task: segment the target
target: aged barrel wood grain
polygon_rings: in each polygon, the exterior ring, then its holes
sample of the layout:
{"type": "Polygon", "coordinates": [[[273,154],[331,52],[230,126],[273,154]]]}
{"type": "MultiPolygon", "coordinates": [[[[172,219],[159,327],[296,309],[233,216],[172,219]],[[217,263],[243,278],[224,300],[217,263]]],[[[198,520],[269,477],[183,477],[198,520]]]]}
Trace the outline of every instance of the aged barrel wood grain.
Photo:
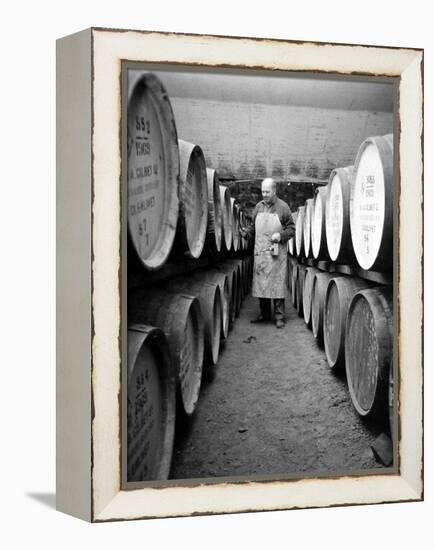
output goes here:
{"type": "Polygon", "coordinates": [[[346,371],[349,390],[354,407],[360,415],[365,416],[385,411],[388,404],[388,394],[389,374],[393,359],[393,328],[392,289],[388,287],[378,287],[358,292],[353,298],[348,313],[345,340],[346,371]]]}

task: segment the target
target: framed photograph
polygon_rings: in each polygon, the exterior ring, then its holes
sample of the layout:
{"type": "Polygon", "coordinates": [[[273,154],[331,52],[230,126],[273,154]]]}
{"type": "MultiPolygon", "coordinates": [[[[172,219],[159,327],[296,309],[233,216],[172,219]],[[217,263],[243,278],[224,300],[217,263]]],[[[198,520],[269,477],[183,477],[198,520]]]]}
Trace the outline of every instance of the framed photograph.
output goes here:
{"type": "Polygon", "coordinates": [[[423,272],[423,50],[94,28],[58,40],[57,50],[57,509],[92,522],[421,500],[423,496],[423,272]]]}

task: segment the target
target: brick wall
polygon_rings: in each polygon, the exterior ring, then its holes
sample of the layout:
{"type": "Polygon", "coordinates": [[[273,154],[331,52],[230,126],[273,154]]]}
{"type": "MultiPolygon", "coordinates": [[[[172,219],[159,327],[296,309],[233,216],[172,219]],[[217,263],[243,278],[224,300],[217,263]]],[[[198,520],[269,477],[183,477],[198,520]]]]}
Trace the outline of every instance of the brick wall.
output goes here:
{"type": "MultiPolygon", "coordinates": [[[[306,107],[210,101],[209,100],[171,97],[179,137],[202,146],[208,166],[216,168],[221,176],[249,179],[271,176],[281,180],[318,178],[322,180],[327,179],[333,168],[353,164],[359,146],[366,137],[391,133],[393,128],[393,114],[389,112],[357,111],[306,107]]],[[[293,188],[286,191],[294,199],[296,193],[293,188]]]]}
{"type": "Polygon", "coordinates": [[[327,180],[333,168],[353,164],[358,148],[363,140],[369,136],[389,134],[393,129],[393,114],[389,112],[359,111],[293,106],[226,102],[187,98],[171,97],[179,137],[202,146],[208,166],[216,168],[222,177],[250,180],[241,184],[228,182],[233,196],[237,197],[248,212],[260,198],[260,180],[268,175],[278,179],[278,196],[287,201],[293,211],[313,195],[315,185],[305,182],[311,179],[327,180]]]}

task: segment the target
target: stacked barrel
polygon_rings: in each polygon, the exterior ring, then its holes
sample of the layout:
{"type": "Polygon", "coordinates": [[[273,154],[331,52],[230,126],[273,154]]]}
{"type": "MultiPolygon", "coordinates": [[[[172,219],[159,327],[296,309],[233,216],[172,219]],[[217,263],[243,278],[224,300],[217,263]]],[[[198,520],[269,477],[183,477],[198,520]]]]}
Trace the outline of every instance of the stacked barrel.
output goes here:
{"type": "Polygon", "coordinates": [[[327,185],[316,189],[314,196],[298,209],[295,239],[288,249],[292,274],[290,288],[293,304],[324,349],[330,370],[345,370],[351,400],[358,413],[363,416],[383,416],[392,430],[393,392],[393,290],[392,286],[393,250],[393,135],[368,138],[361,144],[353,166],[337,168],[332,171],[327,185]]]}
{"type": "Polygon", "coordinates": [[[127,475],[129,482],[168,478],[173,448],[176,414],[191,417],[198,405],[203,370],[216,366],[223,345],[240,312],[242,301],[249,288],[253,269],[249,242],[241,236],[240,229],[248,229],[248,219],[226,186],[221,184],[216,170],[206,165],[204,153],[200,146],[178,138],[173,112],[165,89],[155,74],[147,73],[137,80],[129,94],[128,112],[127,149],[128,162],[126,167],[128,219],[128,280],[134,271],[136,284],[128,289],[127,475]]]}

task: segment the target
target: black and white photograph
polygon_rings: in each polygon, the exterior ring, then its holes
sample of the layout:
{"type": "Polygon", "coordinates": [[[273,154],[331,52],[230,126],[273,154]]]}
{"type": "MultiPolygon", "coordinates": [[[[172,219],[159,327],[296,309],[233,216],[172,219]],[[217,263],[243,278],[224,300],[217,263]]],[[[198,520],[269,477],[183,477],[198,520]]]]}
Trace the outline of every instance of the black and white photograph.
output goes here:
{"type": "Polygon", "coordinates": [[[214,550],[281,548],[421,550],[432,547],[434,429],[433,309],[434,163],[434,36],[428,3],[316,1],[218,2],[49,2],[24,2],[3,4],[2,171],[2,294],[4,367],[2,381],[2,548],[111,549],[192,550],[199,545],[214,550]]]}
{"type": "Polygon", "coordinates": [[[122,270],[126,359],[122,368],[122,443],[124,488],[138,488],[142,482],[200,480],[211,482],[279,479],[397,473],[399,465],[396,436],[399,419],[396,402],[398,348],[396,322],[398,247],[397,202],[397,117],[398,79],[366,76],[149,64],[122,62],[122,270]]]}
{"type": "Polygon", "coordinates": [[[91,28],[58,41],[57,72],[57,280],[58,284],[57,329],[56,425],[57,509],[89,521],[102,522],[416,501],[423,499],[423,223],[423,53],[420,49],[132,30],[91,28]]]}

